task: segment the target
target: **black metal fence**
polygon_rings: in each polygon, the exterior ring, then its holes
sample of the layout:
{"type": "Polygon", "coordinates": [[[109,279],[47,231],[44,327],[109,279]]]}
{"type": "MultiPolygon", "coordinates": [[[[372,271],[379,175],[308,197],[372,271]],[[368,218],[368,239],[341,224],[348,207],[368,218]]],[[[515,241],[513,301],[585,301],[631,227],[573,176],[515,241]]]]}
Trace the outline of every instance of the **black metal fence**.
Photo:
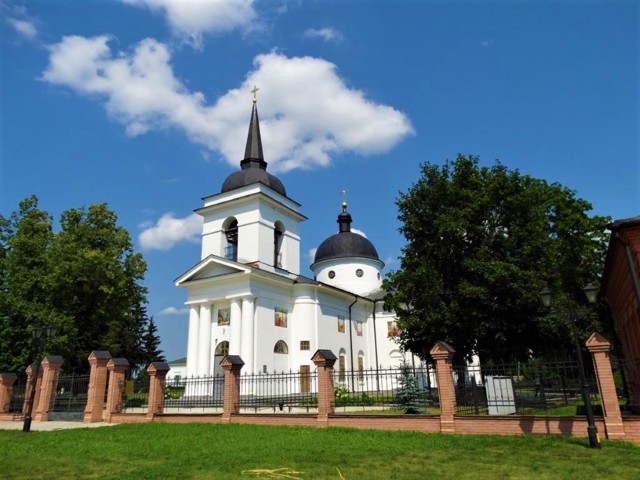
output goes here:
{"type": "Polygon", "coordinates": [[[66,376],[59,376],[55,396],[53,403],[52,409],[49,413],[49,420],[71,420],[80,421],[83,419],[88,397],[89,375],[82,375],[73,374],[66,376]]]}
{"type": "Polygon", "coordinates": [[[217,375],[213,376],[209,376],[185,378],[175,381],[167,383],[165,390],[165,411],[172,409],[201,409],[222,408],[223,403],[224,383],[224,379],[223,375],[217,375]]]}
{"type": "Polygon", "coordinates": [[[636,372],[640,371],[640,358],[636,359],[630,359],[626,360],[618,357],[610,357],[616,390],[620,403],[622,411],[626,414],[633,414],[631,407],[632,399],[628,378],[636,378],[636,372]]]}
{"type": "Polygon", "coordinates": [[[123,412],[145,412],[148,407],[148,400],[150,383],[150,379],[147,375],[135,380],[130,380],[126,383],[123,407],[123,412]]]}
{"type": "Polygon", "coordinates": [[[25,399],[26,385],[26,378],[22,377],[19,377],[12,387],[12,392],[9,405],[9,413],[13,413],[17,415],[21,415],[25,399]]]}
{"type": "Polygon", "coordinates": [[[438,395],[436,382],[435,367],[428,365],[418,368],[408,365],[404,365],[398,368],[346,370],[334,370],[336,413],[351,413],[359,411],[365,411],[372,414],[381,413],[411,413],[436,414],[438,395]]]}
{"type": "MultiPolygon", "coordinates": [[[[454,383],[456,394],[456,414],[461,415],[586,415],[582,398],[582,386],[578,363],[574,361],[558,362],[531,361],[526,363],[458,367],[454,369],[454,383]]],[[[587,383],[590,396],[596,415],[599,409],[599,399],[596,381],[588,370],[587,375],[587,383]]]]}
{"type": "Polygon", "coordinates": [[[240,375],[240,408],[253,409],[256,413],[262,411],[296,413],[317,413],[317,369],[309,372],[288,372],[268,374],[263,373],[240,375]]]}

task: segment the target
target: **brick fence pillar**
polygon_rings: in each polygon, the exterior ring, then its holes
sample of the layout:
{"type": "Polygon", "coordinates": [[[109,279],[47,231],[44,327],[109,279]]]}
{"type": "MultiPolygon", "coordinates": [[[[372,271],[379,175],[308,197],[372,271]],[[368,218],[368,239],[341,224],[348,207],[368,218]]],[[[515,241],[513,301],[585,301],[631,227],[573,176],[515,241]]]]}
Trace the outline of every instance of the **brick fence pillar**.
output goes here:
{"type": "Polygon", "coordinates": [[[244,362],[239,355],[226,355],[220,363],[224,371],[223,413],[222,417],[224,421],[229,421],[232,415],[239,413],[240,401],[240,375],[244,362]]]}
{"type": "Polygon", "coordinates": [[[454,417],[456,409],[456,399],[453,378],[452,361],[455,351],[452,347],[443,341],[438,341],[429,352],[436,362],[436,374],[438,386],[438,391],[440,407],[440,430],[444,433],[455,433],[454,417]]]}
{"type": "Polygon", "coordinates": [[[585,343],[592,356],[597,381],[602,405],[606,434],[607,438],[621,440],[625,438],[625,432],[613,375],[609,354],[611,347],[611,343],[605,338],[597,333],[593,333],[585,343]]]}
{"type": "Polygon", "coordinates": [[[106,423],[110,423],[112,415],[117,413],[121,413],[123,405],[123,399],[126,387],[125,382],[125,374],[129,367],[129,362],[123,358],[115,358],[109,360],[107,364],[107,369],[109,372],[109,381],[107,397],[107,405],[104,420],[106,423]]]}
{"type": "Polygon", "coordinates": [[[36,421],[49,421],[49,413],[53,406],[56,393],[59,374],[60,369],[63,363],[62,357],[58,356],[46,356],[42,362],[42,369],[43,373],[42,380],[42,385],[35,415],[32,417],[36,421]]]}
{"type": "MultiPolygon", "coordinates": [[[[34,395],[33,408],[37,408],[39,402],[43,371],[41,367],[36,364],[33,364],[26,368],[27,381],[25,387],[25,393],[22,411],[23,416],[28,414],[29,402],[32,394],[34,395]],[[34,379],[34,375],[37,369],[37,379],[34,379]],[[34,389],[34,380],[35,382],[35,392],[34,389]]],[[[32,412],[32,414],[36,412],[32,412]]]]}
{"type": "Polygon", "coordinates": [[[153,419],[154,415],[162,413],[164,409],[164,394],[166,383],[166,376],[171,367],[165,362],[152,362],[147,369],[147,371],[150,377],[150,383],[148,399],[147,419],[153,419]]]}
{"type": "Polygon", "coordinates": [[[311,359],[317,367],[317,373],[318,377],[317,381],[318,395],[318,413],[317,418],[319,422],[328,423],[328,415],[335,413],[335,400],[334,377],[334,372],[333,368],[337,358],[331,350],[317,350],[311,359]]]}
{"type": "Polygon", "coordinates": [[[111,358],[110,352],[104,351],[92,351],[88,358],[90,366],[90,375],[87,396],[87,402],[84,413],[84,423],[94,423],[102,421],[104,402],[107,380],[107,364],[111,358]]]}
{"type": "Polygon", "coordinates": [[[0,373],[0,413],[5,413],[9,412],[12,395],[13,384],[14,384],[18,376],[14,373],[0,373]]]}

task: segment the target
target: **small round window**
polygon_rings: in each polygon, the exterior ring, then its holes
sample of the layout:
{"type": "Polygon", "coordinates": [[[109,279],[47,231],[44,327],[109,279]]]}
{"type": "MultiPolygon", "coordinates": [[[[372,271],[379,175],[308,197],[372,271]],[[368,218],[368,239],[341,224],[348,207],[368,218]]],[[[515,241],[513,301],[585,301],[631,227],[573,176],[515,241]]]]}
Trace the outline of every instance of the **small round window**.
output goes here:
{"type": "Polygon", "coordinates": [[[330,272],[329,270],[328,277],[331,279],[335,278],[335,273],[332,269],[330,272]]]}
{"type": "Polygon", "coordinates": [[[361,269],[357,269],[356,272],[356,276],[358,277],[362,277],[363,275],[363,270],[361,269]]]}

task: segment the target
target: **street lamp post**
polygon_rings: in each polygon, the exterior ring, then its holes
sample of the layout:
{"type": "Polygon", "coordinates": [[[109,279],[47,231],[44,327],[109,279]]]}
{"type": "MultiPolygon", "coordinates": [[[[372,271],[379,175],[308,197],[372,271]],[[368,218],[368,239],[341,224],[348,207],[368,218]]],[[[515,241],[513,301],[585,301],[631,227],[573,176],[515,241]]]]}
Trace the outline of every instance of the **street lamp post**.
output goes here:
{"type": "MultiPolygon", "coordinates": [[[[577,354],[582,396],[585,407],[588,425],[587,429],[590,448],[601,448],[598,432],[595,422],[590,396],[590,389],[587,380],[584,368],[583,359],[576,329],[576,322],[573,304],[571,297],[569,295],[568,300],[568,311],[571,328],[577,354]]],[[[597,288],[590,284],[583,289],[587,297],[588,302],[592,304],[596,302],[597,296],[597,288]]],[[[551,307],[552,294],[551,290],[547,287],[538,293],[543,303],[547,307],[551,307]]]]}
{"type": "Polygon", "coordinates": [[[40,359],[42,355],[46,341],[55,335],[57,331],[56,325],[50,325],[45,328],[39,326],[35,326],[32,331],[33,337],[36,341],[38,346],[38,350],[37,359],[32,377],[31,388],[26,414],[24,418],[23,428],[23,432],[30,432],[35,394],[40,365],[40,359]]]}

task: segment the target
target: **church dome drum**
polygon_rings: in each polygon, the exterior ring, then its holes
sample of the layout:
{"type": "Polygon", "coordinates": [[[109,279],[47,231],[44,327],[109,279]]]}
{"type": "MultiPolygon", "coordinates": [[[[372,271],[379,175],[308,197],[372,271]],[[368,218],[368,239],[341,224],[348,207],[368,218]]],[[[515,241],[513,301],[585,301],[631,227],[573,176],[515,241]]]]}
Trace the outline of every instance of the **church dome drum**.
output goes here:
{"type": "Polygon", "coordinates": [[[379,288],[381,284],[381,270],[385,264],[380,260],[374,245],[365,237],[351,231],[350,226],[353,217],[346,211],[347,204],[343,203],[343,210],[338,216],[339,232],[324,240],[317,249],[311,268],[315,275],[317,280],[358,294],[362,294],[379,288]]]}

